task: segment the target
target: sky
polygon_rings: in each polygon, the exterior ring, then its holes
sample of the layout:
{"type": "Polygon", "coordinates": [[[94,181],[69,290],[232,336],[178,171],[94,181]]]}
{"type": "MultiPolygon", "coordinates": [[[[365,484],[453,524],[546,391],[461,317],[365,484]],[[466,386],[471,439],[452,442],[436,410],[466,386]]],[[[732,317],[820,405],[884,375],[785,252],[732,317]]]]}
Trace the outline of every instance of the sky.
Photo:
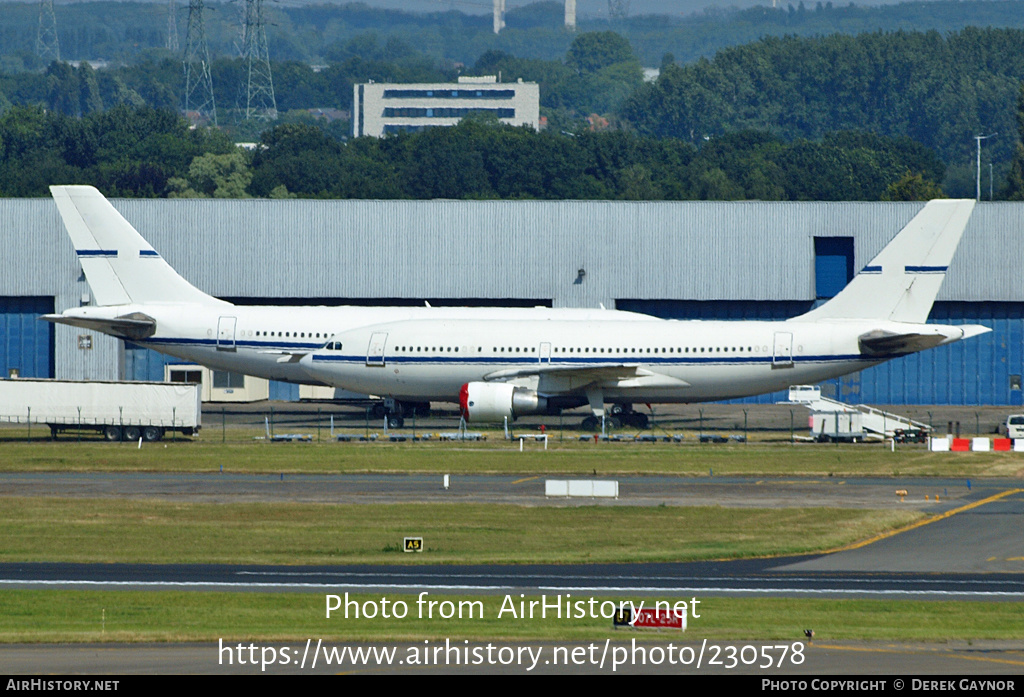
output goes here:
{"type": "MultiPolygon", "coordinates": [[[[624,0],[628,5],[630,15],[658,14],[677,15],[686,15],[702,11],[706,8],[750,7],[760,5],[771,5],[774,0],[725,0],[718,2],[707,0],[624,0]]],[[[431,12],[455,10],[468,14],[491,14],[493,5],[491,0],[358,0],[370,6],[413,12],[431,12]]],[[[577,0],[577,17],[602,18],[608,16],[609,0],[577,0]]],[[[346,4],[335,0],[272,0],[277,4],[285,6],[335,4],[346,4]]],[[[855,4],[862,6],[892,4],[905,0],[854,0],[855,4]]],[[[506,0],[506,10],[530,4],[531,0],[506,0]]],[[[796,5],[800,0],[776,0],[779,6],[796,5]]],[[[0,0],[0,4],[7,2],[32,2],[36,0],[0,0]]],[[[53,0],[58,4],[90,0],[53,0]]],[[[164,4],[167,0],[134,0],[140,2],[150,2],[164,4]]],[[[804,0],[806,6],[812,8],[818,0],[804,0]]],[[[846,4],[850,0],[833,0],[834,4],[846,4]]],[[[177,0],[179,4],[187,5],[189,0],[177,0]]]]}

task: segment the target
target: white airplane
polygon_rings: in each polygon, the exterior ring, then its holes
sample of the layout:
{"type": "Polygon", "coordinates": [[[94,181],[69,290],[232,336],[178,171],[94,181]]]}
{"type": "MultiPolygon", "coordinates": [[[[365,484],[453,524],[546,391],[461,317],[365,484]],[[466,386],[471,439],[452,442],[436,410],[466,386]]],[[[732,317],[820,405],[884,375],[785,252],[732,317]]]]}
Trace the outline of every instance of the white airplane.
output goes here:
{"type": "MultiPolygon", "coordinates": [[[[599,309],[499,308],[237,306],[203,293],[175,272],[147,242],[95,188],[87,186],[51,186],[51,192],[89,284],[94,305],[68,309],[59,314],[43,315],[43,320],[96,330],[210,368],[294,383],[325,384],[310,376],[298,362],[303,355],[322,346],[334,334],[383,321],[423,321],[429,323],[445,320],[482,321],[500,318],[513,322],[548,321],[581,321],[598,325],[603,321],[658,322],[654,318],[634,313],[599,309]]],[[[426,399],[404,404],[389,400],[384,411],[399,421],[404,411],[430,409],[426,399]]]]}
{"type": "Polygon", "coordinates": [[[482,318],[408,319],[362,326],[335,334],[323,347],[301,358],[299,364],[311,376],[330,385],[407,400],[457,401],[468,421],[497,421],[589,404],[592,413],[582,422],[585,429],[598,429],[607,403],[612,403],[612,425],[646,426],[646,415],[633,411],[632,404],[704,402],[762,394],[801,384],[811,384],[871,367],[888,360],[991,331],[976,325],[945,326],[925,323],[972,211],[974,201],[932,200],[833,300],[788,321],[687,321],[619,319],[597,322],[582,318],[521,319],[510,316],[482,318]]]}

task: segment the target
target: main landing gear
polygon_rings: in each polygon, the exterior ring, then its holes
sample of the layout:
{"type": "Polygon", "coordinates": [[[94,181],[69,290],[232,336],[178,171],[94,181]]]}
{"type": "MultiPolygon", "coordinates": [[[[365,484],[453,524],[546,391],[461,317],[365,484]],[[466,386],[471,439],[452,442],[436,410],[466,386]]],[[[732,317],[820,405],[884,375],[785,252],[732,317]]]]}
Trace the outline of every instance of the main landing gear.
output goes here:
{"type": "MultiPolygon", "coordinates": [[[[641,430],[647,429],[649,425],[649,419],[646,414],[634,411],[632,405],[626,404],[614,404],[605,417],[605,427],[612,430],[616,430],[625,427],[641,430]]],[[[581,426],[582,430],[594,432],[601,432],[602,422],[601,417],[590,415],[583,419],[581,426]]]]}
{"type": "Polygon", "coordinates": [[[388,428],[402,428],[405,424],[405,419],[413,417],[426,418],[430,416],[430,402],[403,402],[391,399],[386,399],[375,404],[371,409],[371,415],[377,420],[386,418],[388,428]]]}

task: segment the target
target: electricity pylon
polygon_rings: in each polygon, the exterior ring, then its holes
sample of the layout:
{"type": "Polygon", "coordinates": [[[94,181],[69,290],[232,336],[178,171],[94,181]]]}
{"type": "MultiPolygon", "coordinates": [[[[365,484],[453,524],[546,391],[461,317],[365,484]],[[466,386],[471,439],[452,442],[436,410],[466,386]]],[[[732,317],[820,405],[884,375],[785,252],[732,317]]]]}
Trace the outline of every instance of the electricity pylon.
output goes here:
{"type": "Polygon", "coordinates": [[[60,53],[56,19],[52,0],[40,0],[40,8],[36,47],[36,52],[39,57],[47,61],[60,60],[60,53]]]}
{"type": "Polygon", "coordinates": [[[262,0],[246,0],[246,16],[245,21],[243,55],[246,65],[246,96],[245,119],[273,120],[277,118],[277,110],[272,79],[262,6],[262,0]]]}
{"type": "Polygon", "coordinates": [[[176,18],[176,7],[175,0],[168,0],[167,49],[176,54],[179,49],[179,42],[176,18]]]}
{"type": "Polygon", "coordinates": [[[203,0],[190,0],[184,61],[185,79],[185,87],[184,108],[186,112],[194,111],[208,118],[217,126],[217,120],[210,66],[210,59],[205,34],[204,8],[203,0]]]}

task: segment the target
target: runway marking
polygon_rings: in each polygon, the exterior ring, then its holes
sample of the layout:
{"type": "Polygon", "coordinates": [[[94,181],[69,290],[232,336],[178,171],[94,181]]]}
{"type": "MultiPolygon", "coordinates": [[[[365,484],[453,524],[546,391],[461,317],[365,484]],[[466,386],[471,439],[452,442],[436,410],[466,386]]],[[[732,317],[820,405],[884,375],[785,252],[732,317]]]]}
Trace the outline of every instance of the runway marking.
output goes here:
{"type": "Polygon", "coordinates": [[[936,651],[925,651],[908,648],[887,648],[853,647],[823,644],[812,644],[813,648],[855,652],[920,655],[926,653],[938,653],[949,658],[1014,665],[1024,666],[1024,661],[980,656],[965,656],[957,653],[942,650],[936,651]]]}
{"type": "MultiPolygon", "coordinates": [[[[565,574],[541,574],[531,573],[516,575],[493,573],[441,573],[417,571],[413,573],[317,571],[307,572],[283,571],[243,571],[235,572],[237,576],[308,577],[326,577],[352,580],[362,577],[373,579],[395,578],[402,579],[411,577],[448,579],[454,576],[465,579],[502,580],[521,586],[531,581],[542,582],[570,582],[574,580],[594,582],[595,577],[604,581],[627,582],[633,581],[706,582],[736,582],[740,577],[727,575],[711,576],[664,575],[638,575],[618,574],[587,578],[579,575],[565,574]]],[[[989,585],[1007,585],[1005,578],[986,580],[972,579],[968,581],[958,581],[947,578],[935,578],[914,577],[910,578],[845,578],[846,583],[875,584],[942,584],[946,585],[969,584],[974,586],[989,585]]],[[[768,582],[772,580],[809,583],[820,581],[819,577],[791,572],[779,575],[750,576],[750,582],[768,582]]]]}
{"type": "MultiPolygon", "coordinates": [[[[16,581],[2,580],[0,586],[77,586],[97,588],[139,587],[145,589],[217,588],[226,590],[251,588],[288,590],[293,589],[355,589],[377,588],[411,592],[425,590],[436,590],[454,592],[503,592],[525,587],[520,584],[499,586],[491,585],[369,583],[247,583],[225,582],[86,581],[76,580],[16,581]]],[[[827,588],[818,589],[796,588],[727,588],[700,586],[663,587],[611,586],[582,586],[538,586],[533,589],[542,592],[587,592],[605,594],[651,593],[660,594],[697,593],[722,596],[741,594],[759,595],[784,593],[809,596],[830,594],[841,595],[894,596],[939,596],[951,598],[975,597],[980,598],[1024,598],[1024,593],[995,591],[886,590],[827,588]]]]}
{"type": "Polygon", "coordinates": [[[884,539],[916,529],[945,519],[957,514],[995,501],[1017,493],[1024,492],[1024,489],[1011,489],[980,500],[916,522],[888,532],[882,533],[857,543],[827,551],[824,554],[831,554],[844,551],[849,551],[862,548],[884,539]]]}
{"type": "Polygon", "coordinates": [[[528,477],[514,481],[513,480],[512,485],[514,485],[538,479],[541,476],[540,475],[529,477],[528,477]]]}

